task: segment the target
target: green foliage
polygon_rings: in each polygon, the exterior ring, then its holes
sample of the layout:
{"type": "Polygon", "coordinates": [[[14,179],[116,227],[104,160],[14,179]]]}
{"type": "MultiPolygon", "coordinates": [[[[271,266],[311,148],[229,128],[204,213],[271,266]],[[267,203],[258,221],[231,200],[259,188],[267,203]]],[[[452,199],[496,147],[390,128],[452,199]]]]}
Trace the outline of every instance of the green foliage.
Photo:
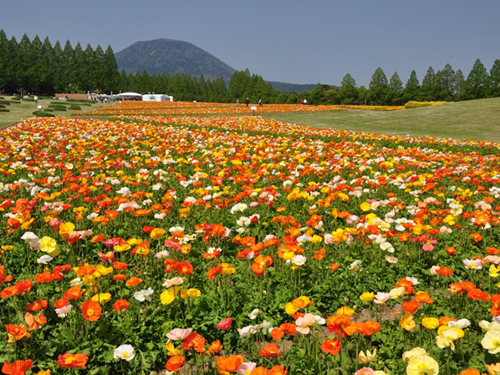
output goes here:
{"type": "Polygon", "coordinates": [[[485,68],[480,59],[477,59],[474,64],[473,68],[469,74],[465,83],[465,94],[468,99],[476,99],[483,98],[487,97],[490,90],[490,78],[485,68]]]}
{"type": "Polygon", "coordinates": [[[32,115],[35,115],[37,117],[54,117],[54,114],[46,112],[47,111],[36,111],[32,113],[34,114],[32,115]]]}

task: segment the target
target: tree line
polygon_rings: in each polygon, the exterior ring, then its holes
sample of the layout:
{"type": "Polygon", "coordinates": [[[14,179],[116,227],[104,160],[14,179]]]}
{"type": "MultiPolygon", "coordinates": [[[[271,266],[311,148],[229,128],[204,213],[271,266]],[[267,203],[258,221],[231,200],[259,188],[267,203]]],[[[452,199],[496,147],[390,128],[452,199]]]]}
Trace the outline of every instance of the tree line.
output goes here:
{"type": "Polygon", "coordinates": [[[52,95],[57,92],[87,92],[114,93],[130,91],[142,93],[163,93],[174,96],[176,100],[189,101],[193,100],[211,102],[233,102],[237,99],[243,101],[248,97],[253,104],[261,99],[266,103],[298,103],[303,99],[312,104],[339,104],[402,105],[410,100],[423,101],[457,101],[500,96],[500,59],[496,60],[489,72],[478,58],[467,77],[460,70],[454,71],[449,63],[443,69],[436,72],[430,66],[421,84],[413,70],[405,86],[396,71],[389,80],[381,68],[377,68],[373,75],[368,88],[356,85],[354,78],[349,74],[345,75],[339,88],[318,83],[314,89],[300,93],[292,92],[287,94],[275,89],[259,75],[250,73],[248,69],[235,72],[228,83],[222,78],[211,80],[185,74],[149,74],[145,71],[141,73],[128,74],[124,71],[119,72],[112,47],[108,46],[105,51],[99,44],[94,50],[89,43],[84,50],[79,42],[73,47],[68,39],[63,48],[58,40],[53,46],[47,36],[43,41],[36,35],[31,41],[25,33],[19,43],[14,36],[9,40],[4,31],[0,29],[0,91],[5,92],[32,93],[52,95]]]}

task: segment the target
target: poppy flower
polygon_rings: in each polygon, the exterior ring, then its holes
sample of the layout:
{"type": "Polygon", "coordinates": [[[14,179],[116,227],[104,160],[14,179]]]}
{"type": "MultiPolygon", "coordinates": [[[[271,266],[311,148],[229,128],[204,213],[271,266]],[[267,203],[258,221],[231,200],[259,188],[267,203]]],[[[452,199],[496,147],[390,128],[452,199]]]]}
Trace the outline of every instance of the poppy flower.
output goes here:
{"type": "Polygon", "coordinates": [[[232,324],[232,319],[230,316],[222,321],[218,323],[217,323],[216,327],[222,330],[226,330],[230,328],[232,324]]]}
{"type": "Polygon", "coordinates": [[[94,301],[91,300],[83,302],[82,306],[82,314],[85,319],[91,321],[95,321],[99,319],[101,315],[102,311],[102,309],[98,303],[94,301]]]}
{"type": "Polygon", "coordinates": [[[174,355],[176,356],[172,356],[167,362],[166,365],[166,369],[169,371],[176,372],[184,365],[185,361],[185,357],[184,356],[174,355]]]}
{"type": "Polygon", "coordinates": [[[224,374],[236,372],[241,365],[243,364],[244,360],[244,358],[240,355],[236,355],[228,357],[222,356],[221,356],[217,358],[217,368],[220,374],[224,374]]]}
{"type": "Polygon", "coordinates": [[[327,353],[333,355],[337,355],[339,352],[341,348],[341,344],[339,339],[337,338],[335,339],[328,339],[323,342],[321,346],[321,350],[325,353],[327,353]]]}
{"type": "Polygon", "coordinates": [[[12,363],[4,362],[4,363],[2,367],[2,372],[3,374],[12,375],[24,375],[26,371],[30,370],[32,366],[33,362],[33,360],[29,359],[27,360],[18,360],[12,363]]]}
{"type": "Polygon", "coordinates": [[[118,299],[112,306],[115,311],[119,312],[119,311],[127,309],[129,307],[129,303],[127,300],[123,299],[118,299]]]}
{"type": "Polygon", "coordinates": [[[70,288],[64,293],[64,297],[68,300],[72,300],[79,299],[83,294],[83,290],[82,292],[79,286],[75,286],[70,288]]]}
{"type": "Polygon", "coordinates": [[[76,354],[66,353],[63,355],[59,355],[58,359],[55,363],[60,366],[64,368],[84,368],[88,360],[88,356],[85,354],[76,354]]]}
{"type": "Polygon", "coordinates": [[[202,352],[204,347],[205,342],[205,338],[198,334],[193,332],[184,339],[182,343],[182,346],[186,351],[192,348],[194,348],[194,350],[198,352],[202,352]]]}

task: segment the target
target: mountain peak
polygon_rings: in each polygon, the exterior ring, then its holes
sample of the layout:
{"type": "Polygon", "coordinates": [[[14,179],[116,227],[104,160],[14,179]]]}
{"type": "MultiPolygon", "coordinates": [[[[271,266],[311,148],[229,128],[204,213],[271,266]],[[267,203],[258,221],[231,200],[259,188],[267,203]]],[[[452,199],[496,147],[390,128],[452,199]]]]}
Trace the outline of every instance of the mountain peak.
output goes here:
{"type": "Polygon", "coordinates": [[[203,74],[206,79],[215,79],[222,77],[228,82],[235,71],[235,70],[214,56],[189,42],[163,38],[159,38],[151,41],[138,41],[121,51],[115,54],[116,59],[119,70],[124,70],[128,74],[142,73],[145,69],[150,74],[186,74],[196,76],[203,74]]]}

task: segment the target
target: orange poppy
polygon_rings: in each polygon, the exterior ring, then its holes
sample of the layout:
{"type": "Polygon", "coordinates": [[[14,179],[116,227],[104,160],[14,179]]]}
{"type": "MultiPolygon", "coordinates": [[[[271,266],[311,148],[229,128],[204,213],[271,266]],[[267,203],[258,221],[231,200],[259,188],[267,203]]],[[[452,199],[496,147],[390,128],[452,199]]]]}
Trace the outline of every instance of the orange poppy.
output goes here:
{"type": "Polygon", "coordinates": [[[327,353],[333,355],[337,355],[339,352],[341,348],[341,344],[339,339],[337,338],[335,339],[328,339],[323,342],[321,346],[321,350],[325,353],[327,353]]]}
{"type": "Polygon", "coordinates": [[[124,270],[128,268],[128,265],[125,263],[119,262],[115,262],[114,261],[113,266],[116,270],[124,270]]]}
{"type": "Polygon", "coordinates": [[[88,360],[88,356],[85,354],[76,354],[66,353],[63,355],[59,355],[59,359],[56,362],[56,364],[62,367],[67,368],[84,368],[88,360]]]}
{"type": "Polygon", "coordinates": [[[330,316],[327,322],[327,327],[329,332],[333,332],[343,338],[347,335],[352,336],[357,330],[357,323],[350,320],[351,317],[349,315],[342,314],[338,315],[330,316]]]}
{"type": "Polygon", "coordinates": [[[28,310],[26,311],[39,311],[48,307],[48,303],[47,300],[38,300],[28,305],[26,309],[28,310]]]}
{"type": "Polygon", "coordinates": [[[287,375],[288,372],[287,369],[286,369],[279,365],[277,365],[270,369],[268,375],[287,375]]]}
{"type": "Polygon", "coordinates": [[[198,352],[202,352],[204,347],[205,342],[205,338],[203,338],[200,334],[192,332],[194,333],[189,334],[182,342],[182,346],[186,351],[192,348],[194,348],[194,350],[198,352]]]}
{"type": "Polygon", "coordinates": [[[134,276],[125,282],[126,286],[131,287],[138,285],[142,282],[142,279],[134,276]]]}
{"type": "Polygon", "coordinates": [[[101,315],[102,311],[102,309],[98,303],[94,301],[90,300],[83,302],[82,306],[82,314],[85,319],[91,321],[95,321],[99,319],[101,315]]]}
{"type": "Polygon", "coordinates": [[[3,366],[2,367],[2,373],[4,374],[19,375],[24,375],[26,371],[28,371],[32,366],[33,361],[30,359],[26,360],[18,360],[12,363],[4,362],[3,366]]]}
{"type": "Polygon", "coordinates": [[[122,281],[126,279],[127,277],[126,275],[122,274],[117,274],[112,277],[112,279],[115,281],[122,281]]]}
{"type": "Polygon", "coordinates": [[[185,362],[185,357],[183,356],[176,355],[174,356],[173,356],[168,360],[166,364],[166,369],[169,371],[176,372],[180,369],[179,368],[183,366],[185,362]]]}
{"type": "Polygon", "coordinates": [[[434,301],[430,296],[429,294],[423,291],[420,291],[415,294],[414,299],[417,302],[421,304],[432,304],[434,301]]]}
{"type": "Polygon", "coordinates": [[[228,374],[236,372],[236,371],[241,365],[244,361],[244,358],[240,355],[237,355],[228,357],[222,356],[217,358],[217,366],[219,374],[224,375],[228,375],[228,374]]]}
{"type": "Polygon", "coordinates": [[[64,297],[68,300],[75,300],[79,298],[83,295],[83,290],[82,292],[79,286],[74,286],[69,289],[64,293],[64,297]]]}
{"type": "Polygon", "coordinates": [[[275,341],[279,341],[283,336],[284,335],[283,331],[279,328],[276,327],[271,330],[271,335],[275,341]]]}
{"type": "Polygon", "coordinates": [[[52,273],[48,272],[44,272],[40,274],[37,274],[35,277],[35,282],[38,283],[49,283],[53,281],[54,280],[54,276],[52,273]]]}

